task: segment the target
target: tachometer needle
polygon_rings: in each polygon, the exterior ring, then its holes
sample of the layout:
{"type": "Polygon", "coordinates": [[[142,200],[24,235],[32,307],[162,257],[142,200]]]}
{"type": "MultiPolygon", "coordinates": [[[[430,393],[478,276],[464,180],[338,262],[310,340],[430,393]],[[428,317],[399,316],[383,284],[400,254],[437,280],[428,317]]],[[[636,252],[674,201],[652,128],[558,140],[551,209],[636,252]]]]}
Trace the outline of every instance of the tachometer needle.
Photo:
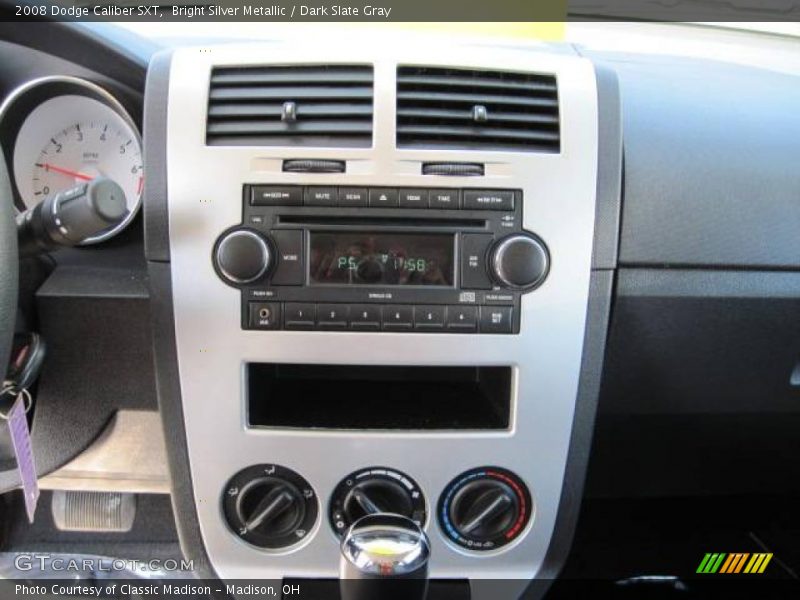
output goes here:
{"type": "Polygon", "coordinates": [[[79,179],[86,181],[92,181],[93,177],[79,172],[67,169],[46,163],[36,163],[35,166],[43,168],[47,171],[52,171],[73,177],[79,179]]]}

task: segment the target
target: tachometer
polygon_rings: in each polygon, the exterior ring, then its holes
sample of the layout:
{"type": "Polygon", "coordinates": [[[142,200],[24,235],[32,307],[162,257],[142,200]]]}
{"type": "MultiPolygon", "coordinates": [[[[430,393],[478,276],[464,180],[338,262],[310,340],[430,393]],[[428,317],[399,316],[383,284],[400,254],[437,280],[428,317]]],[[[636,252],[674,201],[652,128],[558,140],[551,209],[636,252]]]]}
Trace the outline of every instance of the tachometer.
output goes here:
{"type": "Polygon", "coordinates": [[[71,78],[47,78],[30,84],[17,94],[16,104],[11,111],[19,122],[13,149],[13,173],[21,209],[32,207],[49,196],[100,176],[110,178],[120,185],[125,193],[129,216],[123,223],[90,239],[86,243],[98,242],[110,237],[126,226],[135,215],[140,205],[144,179],[140,134],[132,120],[120,103],[104,90],[88,81],[71,78]]]}
{"type": "MultiPolygon", "coordinates": [[[[21,166],[29,172],[20,174],[20,179],[29,177],[35,202],[50,195],[53,190],[57,191],[100,176],[109,177],[119,184],[134,203],[142,191],[143,181],[141,152],[134,133],[112,120],[95,119],[71,125],[54,133],[48,140],[32,165],[21,166]]],[[[71,99],[66,96],[49,102],[71,99]]]]}

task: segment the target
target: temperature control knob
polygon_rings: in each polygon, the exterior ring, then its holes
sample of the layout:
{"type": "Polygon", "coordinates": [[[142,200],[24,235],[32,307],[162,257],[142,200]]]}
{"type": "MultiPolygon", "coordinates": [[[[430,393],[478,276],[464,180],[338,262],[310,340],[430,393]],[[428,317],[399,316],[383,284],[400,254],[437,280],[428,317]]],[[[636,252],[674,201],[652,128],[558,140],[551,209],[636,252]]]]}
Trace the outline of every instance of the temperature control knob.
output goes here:
{"type": "Polygon", "coordinates": [[[269,549],[277,549],[294,545],[306,537],[316,521],[318,512],[316,496],[308,482],[295,472],[275,465],[255,465],[238,472],[226,485],[223,500],[223,511],[231,530],[242,539],[258,547],[269,549]]]}
{"type": "Polygon", "coordinates": [[[447,487],[440,500],[438,511],[440,526],[447,537],[459,546],[472,550],[485,551],[496,549],[513,541],[524,531],[532,512],[532,503],[529,491],[516,475],[507,470],[494,467],[486,467],[469,471],[454,479],[447,487]]]}
{"type": "Polygon", "coordinates": [[[331,524],[337,534],[342,535],[352,523],[364,516],[374,514],[396,514],[409,518],[421,527],[425,525],[426,517],[425,500],[417,483],[405,474],[395,470],[378,467],[374,467],[352,473],[343,479],[337,486],[332,494],[329,513],[331,524]]]}
{"type": "Polygon", "coordinates": [[[213,257],[215,267],[219,275],[228,283],[235,285],[240,285],[253,282],[264,276],[271,266],[273,258],[269,243],[260,233],[250,229],[234,229],[223,234],[216,242],[213,257]]]}
{"type": "Polygon", "coordinates": [[[495,280],[505,287],[516,290],[529,290],[539,285],[546,277],[549,267],[549,256],[544,243],[534,236],[526,234],[513,234],[498,241],[492,249],[489,262],[490,270],[495,280]]]}

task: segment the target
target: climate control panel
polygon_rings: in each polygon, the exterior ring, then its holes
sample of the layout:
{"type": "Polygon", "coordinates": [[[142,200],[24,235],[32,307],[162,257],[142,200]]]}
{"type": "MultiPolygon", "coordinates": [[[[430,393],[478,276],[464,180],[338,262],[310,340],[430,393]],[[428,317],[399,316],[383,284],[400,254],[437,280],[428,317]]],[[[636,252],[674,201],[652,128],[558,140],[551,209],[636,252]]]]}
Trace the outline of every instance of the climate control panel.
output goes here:
{"type": "MultiPolygon", "coordinates": [[[[287,549],[302,543],[316,528],[319,512],[319,502],[315,489],[297,472],[279,465],[259,464],[242,469],[227,482],[222,495],[222,510],[231,533],[254,547],[265,550],[287,549]]],[[[453,479],[439,494],[435,522],[444,538],[460,548],[478,553],[497,550],[513,542],[525,533],[535,511],[530,492],[524,482],[513,472],[499,467],[480,467],[464,472],[453,479]]],[[[396,514],[409,518],[422,528],[430,527],[425,492],[410,475],[391,468],[380,466],[361,469],[346,475],[329,494],[327,514],[329,525],[334,534],[341,537],[353,523],[368,515],[381,514],[396,514]]]]}

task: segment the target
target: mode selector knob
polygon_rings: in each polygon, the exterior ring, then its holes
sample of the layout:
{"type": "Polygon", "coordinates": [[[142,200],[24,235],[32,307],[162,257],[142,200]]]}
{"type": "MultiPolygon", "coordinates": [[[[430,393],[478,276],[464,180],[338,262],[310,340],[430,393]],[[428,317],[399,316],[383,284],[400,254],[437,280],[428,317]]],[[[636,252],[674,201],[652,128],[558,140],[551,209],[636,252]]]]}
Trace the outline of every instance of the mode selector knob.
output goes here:
{"type": "Polygon", "coordinates": [[[268,549],[277,549],[291,546],[303,540],[313,528],[318,512],[316,496],[309,483],[298,474],[286,468],[275,465],[255,465],[238,472],[227,484],[223,496],[223,511],[229,526],[233,533],[245,541],[255,546],[268,549]]]}
{"type": "Polygon", "coordinates": [[[494,279],[505,287],[516,290],[529,290],[539,285],[546,277],[549,267],[549,256],[544,243],[534,236],[525,234],[513,234],[498,241],[493,248],[490,257],[489,266],[494,279]]]}
{"type": "Polygon", "coordinates": [[[273,263],[273,256],[268,242],[264,236],[252,229],[235,229],[222,234],[216,242],[213,258],[216,269],[219,275],[227,282],[234,285],[240,285],[254,282],[264,276],[273,263]]]}

